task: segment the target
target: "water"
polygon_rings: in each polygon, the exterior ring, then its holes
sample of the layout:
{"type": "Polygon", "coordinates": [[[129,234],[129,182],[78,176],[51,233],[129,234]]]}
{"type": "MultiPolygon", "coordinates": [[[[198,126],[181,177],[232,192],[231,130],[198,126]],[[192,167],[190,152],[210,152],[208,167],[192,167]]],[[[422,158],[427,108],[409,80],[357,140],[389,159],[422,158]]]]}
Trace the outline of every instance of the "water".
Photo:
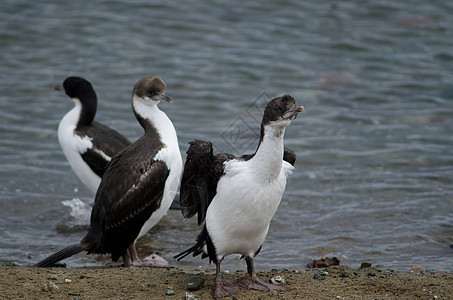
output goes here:
{"type": "MultiPolygon", "coordinates": [[[[256,263],[259,269],[280,268],[302,268],[313,259],[323,256],[337,256],[344,265],[357,266],[364,260],[381,267],[407,270],[416,264],[434,270],[453,271],[453,190],[453,4],[448,1],[397,3],[393,1],[352,1],[347,3],[327,1],[250,1],[181,3],[176,0],[154,5],[144,1],[54,1],[6,0],[0,12],[0,158],[0,259],[25,265],[34,263],[44,255],[82,238],[87,228],[71,218],[71,210],[62,202],[77,199],[90,203],[93,197],[73,174],[59,147],[56,130],[59,120],[73,105],[64,93],[52,89],[70,75],[84,76],[92,82],[99,96],[97,120],[113,127],[134,141],[143,132],[129,109],[132,85],[143,75],[153,74],[163,78],[176,104],[160,104],[174,122],[179,135],[181,151],[185,153],[189,141],[195,138],[210,139],[218,150],[236,154],[254,151],[262,103],[285,92],[293,95],[306,110],[287,130],[285,144],[298,154],[295,173],[291,176],[284,197],[256,263]]],[[[158,227],[140,241],[139,252],[143,255],[155,251],[167,258],[192,245],[199,230],[194,221],[182,222],[179,211],[171,211],[158,227]]],[[[109,260],[79,255],[65,261],[72,267],[109,264],[109,260]]],[[[197,258],[188,258],[179,265],[207,267],[208,263],[197,258]]],[[[226,268],[243,268],[244,263],[231,256],[224,263],[226,268]]]]}

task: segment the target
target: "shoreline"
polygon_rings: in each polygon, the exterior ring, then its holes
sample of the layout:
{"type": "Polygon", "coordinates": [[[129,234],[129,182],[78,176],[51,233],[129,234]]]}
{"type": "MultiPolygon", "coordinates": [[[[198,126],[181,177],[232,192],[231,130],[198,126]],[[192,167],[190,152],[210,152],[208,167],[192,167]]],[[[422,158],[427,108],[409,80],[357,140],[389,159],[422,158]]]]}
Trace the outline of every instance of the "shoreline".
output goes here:
{"type": "MultiPolygon", "coordinates": [[[[15,299],[19,298],[32,299],[98,299],[102,298],[131,299],[212,299],[211,290],[215,273],[211,270],[201,271],[191,268],[169,267],[131,267],[59,268],[38,268],[19,266],[0,266],[0,299],[15,299]],[[188,281],[205,281],[198,290],[188,291],[188,281]]],[[[284,285],[291,288],[291,291],[277,291],[267,292],[242,289],[231,297],[225,299],[369,299],[453,299],[453,274],[439,271],[434,272],[421,270],[406,271],[382,270],[372,267],[364,268],[359,270],[345,266],[333,266],[335,267],[296,270],[276,270],[256,272],[262,280],[268,281],[272,279],[279,281],[284,280],[284,285]]],[[[246,271],[223,271],[223,278],[234,280],[246,276],[246,271]]]]}

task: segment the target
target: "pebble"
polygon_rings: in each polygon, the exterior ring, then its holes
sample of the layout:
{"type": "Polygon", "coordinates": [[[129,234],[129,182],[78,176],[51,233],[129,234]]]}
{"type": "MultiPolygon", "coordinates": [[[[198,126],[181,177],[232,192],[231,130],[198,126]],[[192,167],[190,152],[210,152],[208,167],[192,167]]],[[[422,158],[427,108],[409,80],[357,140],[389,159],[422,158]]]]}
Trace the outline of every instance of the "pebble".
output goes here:
{"type": "Polygon", "coordinates": [[[59,288],[55,283],[51,282],[47,282],[42,288],[43,292],[44,291],[56,292],[59,291],[59,288]]]}
{"type": "Polygon", "coordinates": [[[376,276],[375,273],[369,272],[371,273],[367,273],[368,278],[369,277],[373,277],[376,276]]]}
{"type": "Polygon", "coordinates": [[[170,289],[169,288],[166,292],[166,295],[170,296],[175,294],[174,290],[170,289]]]}
{"type": "Polygon", "coordinates": [[[204,277],[198,276],[194,277],[190,277],[188,280],[187,285],[187,289],[190,291],[195,291],[199,289],[204,283],[205,280],[204,277]]]}
{"type": "Polygon", "coordinates": [[[367,262],[362,262],[360,268],[360,269],[367,268],[371,267],[373,265],[371,263],[367,262]]]}
{"type": "Polygon", "coordinates": [[[314,274],[313,279],[316,279],[325,280],[326,276],[325,278],[325,275],[317,273],[318,274],[314,274]]]}
{"type": "Polygon", "coordinates": [[[285,284],[285,280],[283,276],[276,276],[270,279],[270,280],[272,284],[281,285],[285,284]]]}
{"type": "Polygon", "coordinates": [[[198,300],[200,299],[196,297],[193,293],[187,292],[186,291],[185,298],[187,300],[198,300]]]}
{"type": "Polygon", "coordinates": [[[349,276],[347,272],[345,271],[343,271],[340,275],[340,277],[348,277],[349,276]]]}

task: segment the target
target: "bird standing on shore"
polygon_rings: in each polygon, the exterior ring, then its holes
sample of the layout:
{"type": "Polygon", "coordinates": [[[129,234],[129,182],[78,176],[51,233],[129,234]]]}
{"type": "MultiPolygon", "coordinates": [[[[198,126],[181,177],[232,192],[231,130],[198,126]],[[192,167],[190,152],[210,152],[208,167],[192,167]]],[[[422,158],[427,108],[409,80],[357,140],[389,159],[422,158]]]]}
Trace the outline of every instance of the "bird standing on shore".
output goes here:
{"type": "Polygon", "coordinates": [[[179,185],[182,168],[182,161],[175,129],[171,121],[164,112],[159,109],[157,105],[162,99],[171,103],[174,101],[164,94],[166,87],[162,80],[153,76],[145,76],[134,85],[132,100],[132,106],[134,114],[145,131],[143,136],[135,142],[118,153],[113,157],[105,172],[97,192],[91,215],[91,221],[89,231],[81,241],[66,248],[35,264],[38,267],[48,267],[59,261],[82,251],[86,251],[90,254],[111,254],[112,261],[116,261],[122,256],[125,265],[130,266],[138,262],[138,256],[135,247],[135,241],[151,229],[167,212],[177,192],[179,185]]]}
{"type": "Polygon", "coordinates": [[[95,195],[108,164],[114,155],[126,147],[131,144],[129,140],[114,130],[98,122],[94,121],[97,109],[97,96],[90,82],[83,78],[79,77],[67,77],[63,83],[63,88],[65,92],[73,101],[75,105],[60,121],[58,129],[58,139],[65,156],[74,172],[82,183],[95,195]]]}
{"type": "Polygon", "coordinates": [[[180,191],[180,201],[183,217],[190,218],[198,213],[198,224],[204,223],[203,229],[197,238],[196,245],[175,256],[178,261],[191,253],[195,256],[201,254],[203,258],[207,257],[216,263],[216,274],[213,290],[213,297],[218,298],[231,295],[241,287],[268,291],[280,289],[287,290],[287,287],[266,283],[257,277],[254,266],[254,257],[260,250],[270,225],[271,220],[277,209],[286,186],[286,178],[293,170],[296,155],[291,151],[285,151],[283,141],[285,129],[304,107],[296,107],[295,99],[287,94],[270,101],[266,107],[262,121],[259,145],[254,154],[236,158],[232,155],[224,153],[213,155],[212,143],[199,140],[192,141],[188,150],[180,191]],[[220,265],[224,257],[231,254],[241,254],[246,260],[248,276],[233,283],[221,278],[220,265]]]}

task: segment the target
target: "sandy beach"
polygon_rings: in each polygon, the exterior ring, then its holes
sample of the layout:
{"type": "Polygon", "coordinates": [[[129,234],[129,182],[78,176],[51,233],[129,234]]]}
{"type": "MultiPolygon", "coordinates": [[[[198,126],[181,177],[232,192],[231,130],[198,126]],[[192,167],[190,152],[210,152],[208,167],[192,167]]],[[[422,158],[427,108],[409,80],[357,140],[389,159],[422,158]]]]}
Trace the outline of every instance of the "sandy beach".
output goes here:
{"type": "MultiPolygon", "coordinates": [[[[86,268],[57,268],[45,269],[17,266],[1,266],[0,271],[0,299],[170,299],[212,299],[211,288],[214,278],[213,270],[185,269],[170,267],[163,268],[141,267],[124,268],[120,267],[86,268]],[[197,290],[195,285],[189,287],[195,291],[189,291],[188,282],[204,282],[197,290]]],[[[283,283],[292,290],[267,292],[242,289],[232,297],[224,299],[453,299],[453,274],[439,271],[434,272],[417,269],[406,272],[378,269],[371,267],[358,270],[345,266],[337,266],[328,268],[293,270],[274,270],[258,272],[260,278],[267,281],[273,279],[283,283]]],[[[223,273],[224,278],[235,280],[247,274],[241,270],[230,270],[223,273]]]]}

